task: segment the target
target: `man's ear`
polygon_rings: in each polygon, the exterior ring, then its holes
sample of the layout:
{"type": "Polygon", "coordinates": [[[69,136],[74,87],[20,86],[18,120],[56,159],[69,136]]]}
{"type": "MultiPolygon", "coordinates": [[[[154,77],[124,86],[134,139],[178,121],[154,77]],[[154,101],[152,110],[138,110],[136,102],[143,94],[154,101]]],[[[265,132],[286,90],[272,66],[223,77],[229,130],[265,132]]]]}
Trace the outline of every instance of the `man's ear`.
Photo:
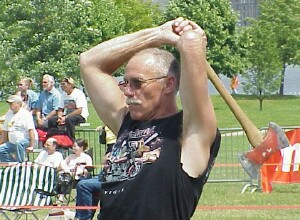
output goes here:
{"type": "Polygon", "coordinates": [[[175,77],[171,75],[172,76],[168,76],[165,80],[166,80],[165,87],[165,92],[168,93],[173,93],[176,89],[176,79],[175,77]]]}

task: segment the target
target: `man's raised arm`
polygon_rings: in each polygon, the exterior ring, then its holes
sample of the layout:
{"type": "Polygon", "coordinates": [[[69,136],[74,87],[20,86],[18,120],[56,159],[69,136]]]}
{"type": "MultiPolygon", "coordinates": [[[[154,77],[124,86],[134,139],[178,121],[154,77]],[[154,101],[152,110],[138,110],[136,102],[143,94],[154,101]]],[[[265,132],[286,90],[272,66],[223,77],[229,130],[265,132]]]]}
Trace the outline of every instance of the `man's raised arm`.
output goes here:
{"type": "MultiPolygon", "coordinates": [[[[206,46],[207,40],[204,31],[195,23],[187,20],[189,29],[184,30],[180,32],[181,36],[177,44],[181,59],[181,69],[180,94],[183,111],[183,142],[181,160],[183,164],[183,168],[191,177],[197,177],[203,173],[207,166],[210,154],[210,148],[216,136],[217,125],[213,107],[208,92],[208,83],[206,67],[206,46]]],[[[181,31],[179,27],[177,31],[181,31]]]]}
{"type": "Polygon", "coordinates": [[[171,45],[175,45],[179,37],[178,35],[173,32],[172,28],[173,20],[155,28],[146,29],[130,34],[115,38],[100,44],[81,54],[80,59],[81,74],[87,90],[96,111],[105,124],[109,126],[116,134],[119,129],[125,114],[128,112],[124,94],[119,89],[115,80],[110,75],[125,63],[136,53],[144,49],[154,47],[158,47],[165,44],[171,45]]]}

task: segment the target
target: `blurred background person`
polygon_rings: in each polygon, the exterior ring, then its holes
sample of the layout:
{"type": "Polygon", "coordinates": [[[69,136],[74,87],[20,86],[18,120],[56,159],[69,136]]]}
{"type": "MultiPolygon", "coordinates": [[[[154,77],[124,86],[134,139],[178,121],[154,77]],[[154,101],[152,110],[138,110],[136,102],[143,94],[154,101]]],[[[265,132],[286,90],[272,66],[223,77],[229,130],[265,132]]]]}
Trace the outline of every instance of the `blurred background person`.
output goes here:
{"type": "Polygon", "coordinates": [[[34,83],[33,79],[26,77],[27,78],[23,78],[19,81],[17,90],[17,94],[21,96],[22,100],[24,103],[28,111],[32,112],[33,115],[35,115],[35,110],[36,104],[38,100],[39,95],[30,88],[33,88],[35,86],[34,83]]]}
{"type": "Polygon", "coordinates": [[[90,167],[93,165],[91,156],[86,153],[88,149],[88,142],[86,139],[78,138],[80,139],[76,139],[72,147],[74,153],[70,155],[64,160],[62,162],[60,166],[60,170],[61,169],[65,172],[73,173],[75,178],[75,180],[79,180],[82,178],[89,178],[90,174],[89,170],[85,168],[86,166],[90,167]],[[76,173],[73,172],[77,171],[76,172],[76,173]]]}
{"type": "Polygon", "coordinates": [[[230,87],[232,91],[232,94],[238,94],[237,88],[239,85],[240,84],[239,81],[237,74],[236,74],[231,78],[231,82],[230,87]]]}
{"type": "MultiPolygon", "coordinates": [[[[100,200],[100,196],[101,182],[100,180],[102,175],[101,171],[98,176],[93,178],[87,179],[83,179],[79,181],[76,187],[77,196],[76,197],[76,206],[97,206],[100,200]]],[[[105,145],[107,142],[107,146],[104,158],[102,159],[105,161],[109,155],[110,151],[111,151],[112,147],[116,141],[116,137],[112,131],[106,126],[98,126],[95,131],[100,131],[100,135],[103,134],[103,138],[105,139],[105,145]]],[[[93,219],[96,210],[94,209],[76,209],[75,219],[85,220],[89,219],[93,219]]],[[[100,136],[99,135],[99,140],[100,144],[104,144],[104,142],[100,140],[100,136]]]]}
{"type": "Polygon", "coordinates": [[[61,93],[55,88],[55,84],[54,77],[48,74],[45,74],[42,79],[42,83],[43,91],[40,93],[39,98],[36,107],[36,119],[37,127],[43,130],[47,130],[48,128],[48,120],[53,116],[57,114],[61,100],[61,93]]]}
{"type": "Polygon", "coordinates": [[[26,150],[32,150],[37,143],[38,139],[38,136],[35,128],[32,114],[26,109],[22,107],[23,103],[22,98],[18,95],[12,95],[8,97],[7,102],[10,108],[5,117],[0,143],[0,162],[23,162],[25,158],[25,154],[26,150]]]}
{"type": "Polygon", "coordinates": [[[59,168],[60,165],[63,160],[63,157],[61,153],[57,151],[57,149],[59,146],[59,145],[56,139],[51,137],[47,139],[44,145],[44,150],[41,151],[38,156],[35,160],[34,162],[40,164],[47,166],[53,167],[55,168],[59,168]]]}
{"type": "Polygon", "coordinates": [[[53,115],[49,120],[48,127],[51,128],[56,128],[60,125],[65,125],[67,135],[73,140],[75,140],[75,126],[86,121],[89,115],[87,101],[85,94],[81,90],[76,88],[74,79],[70,77],[71,78],[64,78],[60,84],[63,91],[61,100],[59,108],[57,112],[57,115],[53,115]]]}
{"type": "Polygon", "coordinates": [[[62,161],[60,167],[59,166],[61,176],[66,176],[66,174],[70,174],[70,175],[75,182],[74,183],[70,182],[71,186],[67,186],[61,187],[65,190],[61,190],[61,194],[59,196],[59,200],[57,200],[61,203],[64,203],[64,199],[65,195],[70,193],[71,187],[75,187],[78,182],[85,179],[91,178],[90,169],[91,167],[92,169],[92,160],[91,156],[86,153],[85,153],[88,149],[88,141],[84,139],[79,138],[74,142],[73,147],[74,154],[69,155],[66,159],[62,161]]]}

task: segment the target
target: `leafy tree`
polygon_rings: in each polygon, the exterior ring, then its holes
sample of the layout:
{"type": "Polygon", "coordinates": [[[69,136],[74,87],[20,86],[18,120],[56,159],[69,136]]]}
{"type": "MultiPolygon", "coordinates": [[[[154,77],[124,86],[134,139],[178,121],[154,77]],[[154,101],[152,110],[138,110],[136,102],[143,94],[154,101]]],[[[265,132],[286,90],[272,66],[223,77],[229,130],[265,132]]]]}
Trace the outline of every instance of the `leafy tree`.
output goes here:
{"type": "Polygon", "coordinates": [[[115,0],[117,6],[119,11],[123,16],[125,20],[125,28],[124,26],[125,33],[129,33],[137,31],[146,28],[154,26],[162,22],[162,11],[160,11],[159,6],[158,4],[152,4],[152,0],[115,0]]]}
{"type": "MultiPolygon", "coordinates": [[[[93,15],[94,24],[92,25],[93,29],[97,31],[101,37],[103,41],[121,35],[157,25],[161,21],[162,17],[162,13],[157,5],[153,5],[151,1],[137,0],[103,0],[101,1],[97,0],[93,0],[92,17],[93,15]]],[[[123,75],[123,69],[121,68],[113,75],[118,76],[123,75]]],[[[101,42],[98,39],[95,43],[101,42]]]]}
{"type": "Polygon", "coordinates": [[[168,3],[165,16],[168,20],[179,16],[187,18],[192,20],[199,24],[205,31],[208,38],[208,44],[207,57],[210,63],[217,73],[226,75],[230,77],[237,73],[242,72],[244,66],[239,44],[239,36],[236,32],[237,15],[231,8],[229,1],[225,0],[213,0],[209,1],[199,0],[173,0],[168,3]]]}
{"type": "Polygon", "coordinates": [[[274,34],[269,32],[266,24],[263,25],[261,22],[257,22],[250,27],[246,28],[243,34],[245,38],[249,38],[243,42],[248,42],[247,54],[246,57],[249,63],[249,68],[246,74],[243,75],[246,80],[244,84],[244,90],[249,93],[258,97],[260,104],[260,110],[262,110],[263,101],[266,95],[274,94],[278,89],[281,79],[278,73],[280,70],[280,58],[278,49],[276,48],[276,44],[274,34]]]}
{"type": "Polygon", "coordinates": [[[7,81],[2,81],[2,88],[11,93],[14,86],[10,85],[16,82],[21,76],[30,76],[38,82],[43,74],[48,73],[58,78],[65,76],[72,76],[75,78],[79,78],[78,57],[79,53],[87,47],[90,39],[94,36],[93,32],[88,30],[89,22],[87,18],[89,14],[90,5],[88,1],[72,0],[59,1],[53,0],[20,0],[16,1],[10,0],[5,0],[0,3],[3,12],[0,17],[1,25],[5,26],[6,31],[2,48],[6,55],[3,58],[8,65],[7,74],[10,84],[6,85],[7,81]]]}
{"type": "Polygon", "coordinates": [[[62,1],[52,0],[2,0],[0,3],[0,66],[2,70],[2,79],[0,83],[1,91],[7,94],[14,92],[16,82],[20,77],[29,76],[39,82],[42,75],[48,73],[57,78],[62,78],[66,76],[71,76],[80,81],[79,75],[78,58],[80,53],[98,43],[116,36],[122,34],[138,29],[152,26],[154,22],[157,22],[161,16],[160,12],[157,7],[141,0],[130,0],[126,1],[112,0],[66,0],[62,1]]]}
{"type": "Polygon", "coordinates": [[[285,70],[288,65],[300,65],[300,37],[300,0],[262,0],[260,6],[260,10],[261,14],[258,19],[259,19],[261,25],[267,25],[261,28],[266,28],[269,33],[274,33],[275,44],[278,49],[280,58],[281,76],[282,81],[281,82],[279,94],[283,95],[285,70]]]}

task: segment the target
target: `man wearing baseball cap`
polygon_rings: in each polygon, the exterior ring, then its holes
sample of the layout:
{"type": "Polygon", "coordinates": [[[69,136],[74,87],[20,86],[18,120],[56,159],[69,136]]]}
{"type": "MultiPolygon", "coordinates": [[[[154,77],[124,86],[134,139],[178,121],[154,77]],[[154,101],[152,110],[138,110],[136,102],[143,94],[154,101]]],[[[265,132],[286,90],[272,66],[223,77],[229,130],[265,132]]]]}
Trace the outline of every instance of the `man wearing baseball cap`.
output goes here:
{"type": "Polygon", "coordinates": [[[67,77],[62,80],[60,85],[63,91],[61,100],[59,108],[57,112],[57,115],[53,116],[49,119],[48,124],[49,129],[53,128],[57,128],[57,126],[61,125],[65,125],[66,129],[66,132],[71,139],[75,140],[75,125],[86,122],[88,116],[89,116],[87,100],[85,94],[81,90],[76,88],[74,79],[70,77],[67,77]]]}
{"type": "Polygon", "coordinates": [[[26,149],[31,151],[36,143],[37,145],[38,136],[35,128],[32,114],[24,108],[22,108],[23,102],[20,96],[16,95],[10,95],[6,101],[9,105],[9,110],[6,114],[2,132],[2,137],[0,141],[0,162],[23,162],[25,157],[25,153],[26,149]]]}

